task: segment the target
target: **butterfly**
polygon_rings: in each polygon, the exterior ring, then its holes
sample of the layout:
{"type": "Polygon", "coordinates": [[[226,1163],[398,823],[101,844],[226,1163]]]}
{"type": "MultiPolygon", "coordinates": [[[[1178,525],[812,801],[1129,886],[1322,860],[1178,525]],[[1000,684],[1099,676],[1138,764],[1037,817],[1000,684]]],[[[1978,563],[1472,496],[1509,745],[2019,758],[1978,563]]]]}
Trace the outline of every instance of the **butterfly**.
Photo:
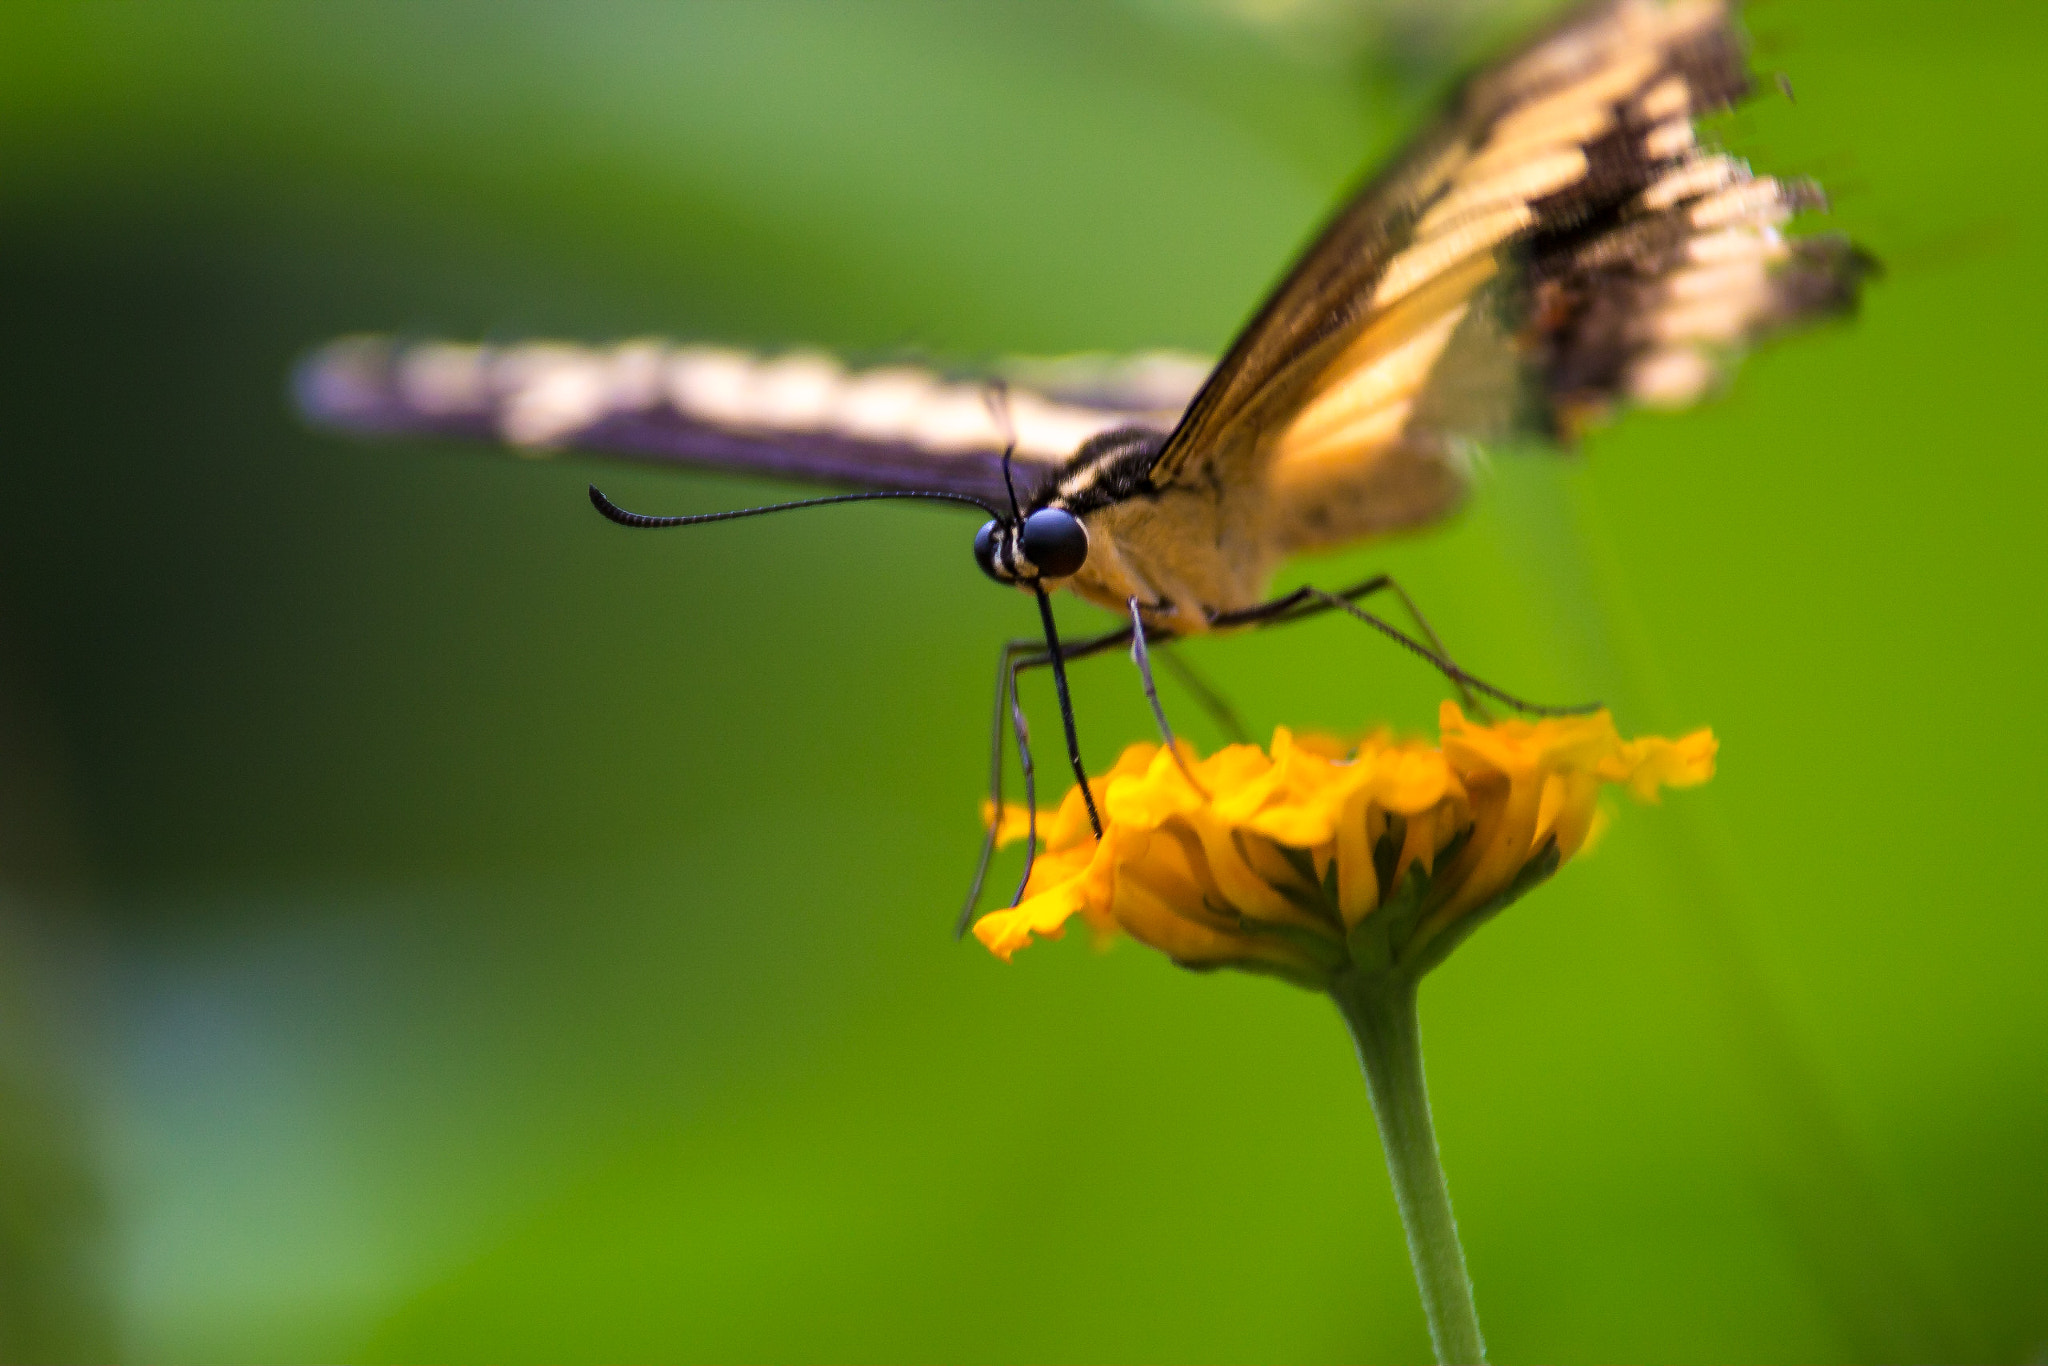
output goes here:
{"type": "MultiPolygon", "coordinates": [[[[1525,710],[1540,710],[1462,670],[1391,578],[1267,597],[1274,571],[1293,556],[1440,521],[1466,497],[1475,450],[1509,439],[1567,445],[1620,406],[1684,407],[1720,384],[1742,348],[1775,331],[1852,309],[1873,261],[1840,235],[1788,235],[1790,218],[1825,205],[1817,185],[1765,176],[1700,140],[1699,119],[1741,101],[1752,89],[1741,32],[1726,0],[1603,0],[1577,9],[1459,86],[1441,116],[1345,203],[1214,366],[1174,353],[1009,363],[981,376],[900,364],[855,371],[816,351],[774,355],[640,340],[606,348],[549,343],[485,346],[358,336],[333,342],[301,365],[295,392],[314,423],[361,433],[474,437],[534,453],[579,451],[787,478],[854,490],[824,497],[695,516],[653,517],[620,509],[591,487],[597,511],[627,527],[683,526],[845,501],[901,497],[959,504],[987,514],[972,547],[982,573],[1035,596],[1044,638],[1007,642],[999,653],[990,789],[1000,811],[1007,721],[1034,813],[1035,784],[1017,682],[1021,670],[1051,666],[1071,765],[1098,835],[1102,826],[1080,755],[1064,664],[1129,645],[1160,730],[1178,756],[1151,677],[1149,644],[1342,609],[1416,652],[1457,684],[1525,710]],[[1048,594],[1062,587],[1127,619],[1120,631],[1062,643],[1048,594]],[[1376,592],[1400,598],[1422,639],[1357,606],[1376,592]]],[[[973,916],[994,836],[991,832],[961,925],[973,916]]]]}

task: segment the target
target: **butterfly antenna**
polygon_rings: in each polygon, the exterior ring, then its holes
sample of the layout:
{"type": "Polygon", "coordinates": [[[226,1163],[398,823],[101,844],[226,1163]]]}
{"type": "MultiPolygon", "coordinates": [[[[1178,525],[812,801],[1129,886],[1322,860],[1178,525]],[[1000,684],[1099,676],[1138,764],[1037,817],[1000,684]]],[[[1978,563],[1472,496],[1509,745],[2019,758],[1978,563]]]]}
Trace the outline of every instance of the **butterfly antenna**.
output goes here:
{"type": "Polygon", "coordinates": [[[992,377],[985,383],[984,400],[1003,438],[1002,472],[1014,521],[1021,522],[1022,516],[1012,474],[1012,465],[1016,441],[1016,436],[1007,383],[1001,377],[992,377]]]}
{"type": "Polygon", "coordinates": [[[938,491],[888,490],[836,495],[713,513],[679,516],[655,516],[622,509],[608,499],[594,484],[589,489],[589,498],[595,509],[610,521],[629,528],[646,529],[691,525],[731,520],[824,505],[881,500],[917,500],[951,502],[976,507],[994,517],[1000,517],[998,509],[980,499],[961,494],[938,491]]]}
{"type": "Polygon", "coordinates": [[[1005,448],[1002,458],[1002,471],[1007,492],[1013,521],[1021,524],[1022,516],[1012,476],[1012,462],[1014,446],[1005,448]]]}

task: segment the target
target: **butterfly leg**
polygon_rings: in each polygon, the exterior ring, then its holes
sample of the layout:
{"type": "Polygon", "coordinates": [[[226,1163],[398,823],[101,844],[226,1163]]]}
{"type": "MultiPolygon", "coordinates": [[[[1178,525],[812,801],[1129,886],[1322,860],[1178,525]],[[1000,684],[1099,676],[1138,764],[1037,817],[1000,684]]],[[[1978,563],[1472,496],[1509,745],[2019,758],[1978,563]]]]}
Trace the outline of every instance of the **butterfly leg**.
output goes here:
{"type": "Polygon", "coordinates": [[[1380,575],[1332,595],[1326,595],[1311,587],[1298,588],[1282,596],[1246,609],[1216,614],[1211,620],[1212,628],[1231,629],[1246,626],[1271,626],[1294,622],[1330,610],[1330,605],[1321,597],[1337,597],[1348,601],[1368,596],[1384,589],[1391,580],[1387,575],[1380,575]]]}
{"type": "Polygon", "coordinates": [[[1025,876],[1027,880],[1036,849],[1036,818],[1035,785],[1028,743],[1028,729],[1014,688],[1023,653],[1042,646],[1042,642],[1033,638],[1007,640],[999,649],[994,708],[990,734],[990,822],[969,891],[955,926],[955,938],[963,937],[973,921],[975,911],[995,848],[1004,808],[1003,774],[1005,753],[1003,734],[1006,718],[1011,722],[1017,743],[1031,825],[1027,848],[1025,876]]]}
{"type": "Polygon", "coordinates": [[[1520,713],[1544,716],[1584,714],[1598,709],[1598,703],[1563,706],[1552,706],[1530,702],[1490,684],[1467,672],[1436,648],[1424,644],[1377,616],[1362,609],[1343,595],[1328,593],[1312,587],[1304,590],[1324,607],[1338,610],[1371,627],[1432,665],[1468,697],[1475,692],[1491,698],[1520,713]]]}
{"type": "MultiPolygon", "coordinates": [[[[971,925],[992,857],[1003,807],[1004,728],[1006,716],[1017,746],[1029,820],[1025,867],[1012,906],[1020,902],[1036,856],[1036,826],[1035,773],[1029,746],[1029,731],[1016,684],[1023,670],[1053,664],[1053,657],[1039,638],[1010,639],[999,649],[995,703],[990,736],[990,799],[994,818],[983,845],[968,895],[956,924],[956,938],[964,935],[971,925]]],[[[1124,629],[1066,644],[1060,651],[1061,662],[1089,657],[1121,645],[1131,638],[1131,631],[1124,629]]]]}
{"type": "MultiPolygon", "coordinates": [[[[1456,666],[1448,651],[1407,591],[1390,576],[1379,576],[1384,578],[1387,590],[1397,596],[1408,614],[1439,659],[1456,666]]],[[[1466,710],[1484,719],[1489,719],[1483,705],[1463,677],[1461,669],[1457,674],[1447,675],[1457,689],[1466,710]]]]}
{"type": "Polygon", "coordinates": [[[1128,601],[1131,623],[1131,656],[1139,672],[1143,690],[1165,744],[1189,784],[1206,800],[1208,795],[1189,767],[1159,701],[1151,668],[1144,624],[1138,599],[1132,596],[1128,601]]]}
{"type": "Polygon", "coordinates": [[[1034,765],[1029,744],[1028,728],[1016,686],[1017,667],[1013,664],[1009,686],[1009,703],[1027,813],[1027,827],[1024,865],[1010,906],[1021,904],[1034,867],[1038,845],[1037,809],[1034,765]]]}
{"type": "Polygon", "coordinates": [[[1218,624],[1278,624],[1297,620],[1337,607],[1342,607],[1379,592],[1389,592],[1396,596],[1431,648],[1426,654],[1458,689],[1467,710],[1485,716],[1484,710],[1458,667],[1408,592],[1389,575],[1381,574],[1334,594],[1308,586],[1246,611],[1216,618],[1218,624]]]}
{"type": "Polygon", "coordinates": [[[1294,622],[1336,609],[1370,626],[1429,663],[1469,697],[1468,691],[1492,698],[1519,712],[1541,716],[1582,714],[1599,709],[1597,703],[1569,706],[1551,706],[1529,702],[1473,676],[1449,658],[1426,623],[1421,624],[1431,643],[1425,644],[1355,604],[1357,600],[1382,591],[1395,591],[1421,621],[1408,597],[1388,575],[1379,575],[1334,594],[1309,585],[1255,607],[1214,617],[1215,627],[1268,626],[1294,622]]]}

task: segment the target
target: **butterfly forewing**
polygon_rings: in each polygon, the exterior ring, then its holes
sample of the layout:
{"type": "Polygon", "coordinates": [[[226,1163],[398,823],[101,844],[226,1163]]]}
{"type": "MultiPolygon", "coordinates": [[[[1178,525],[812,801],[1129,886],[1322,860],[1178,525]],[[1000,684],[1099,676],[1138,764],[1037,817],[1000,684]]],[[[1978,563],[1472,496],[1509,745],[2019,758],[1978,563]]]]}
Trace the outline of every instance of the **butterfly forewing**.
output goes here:
{"type": "Polygon", "coordinates": [[[575,451],[752,473],[848,489],[944,491],[1005,503],[1002,451],[1014,440],[1015,479],[1026,494],[1091,436],[1128,425],[1170,429],[1208,368],[1206,363],[1172,353],[1009,362],[982,377],[950,375],[909,363],[853,369],[812,350],[765,356],[737,350],[642,341],[601,348],[547,342],[498,347],[366,337],[330,343],[301,366],[297,387],[301,408],[322,424],[363,432],[493,440],[533,456],[575,451]]]}
{"type": "Polygon", "coordinates": [[[1818,198],[1811,188],[1755,176],[1741,162],[1698,145],[1695,119],[1730,104],[1749,88],[1741,41],[1727,6],[1715,0],[1610,0],[1584,9],[1463,86],[1446,116],[1342,210],[1238,339],[1163,448],[1151,474],[1156,487],[1201,484],[1264,503],[1270,558],[1427,522],[1456,506],[1464,486],[1464,455],[1472,444],[1523,435],[1563,441],[1623,400],[1676,407],[1705,393],[1735,350],[1772,329],[1850,305],[1866,259],[1835,238],[1785,239],[1779,225],[1818,198]]]}

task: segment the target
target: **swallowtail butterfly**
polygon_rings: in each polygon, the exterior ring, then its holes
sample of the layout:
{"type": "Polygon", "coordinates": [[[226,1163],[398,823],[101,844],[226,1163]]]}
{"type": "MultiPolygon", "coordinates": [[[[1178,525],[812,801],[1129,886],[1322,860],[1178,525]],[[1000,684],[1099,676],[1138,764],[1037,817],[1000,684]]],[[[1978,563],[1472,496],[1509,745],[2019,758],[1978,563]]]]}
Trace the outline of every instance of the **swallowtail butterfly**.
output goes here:
{"type": "Polygon", "coordinates": [[[1052,666],[1072,765],[1087,797],[1063,663],[1129,644],[1163,732],[1146,642],[1342,609],[1409,645],[1460,685],[1523,706],[1456,667],[1416,615],[1421,641],[1355,605],[1392,581],[1266,597],[1270,576],[1290,556],[1438,521],[1462,501],[1473,448],[1512,437],[1564,444],[1618,405],[1685,406],[1712,388],[1742,348],[1771,332],[1851,308],[1870,260],[1839,236],[1787,236],[1787,220],[1822,203],[1817,186],[1767,177],[1699,140],[1698,119],[1740,101],[1751,89],[1742,40],[1727,0],[1602,0],[1578,9],[1459,88],[1442,116],[1343,206],[1215,366],[1172,354],[1016,365],[981,379],[902,365],[855,371],[818,352],[772,355],[643,341],[602,348],[546,343],[488,346],[356,337],[329,344],[301,367],[296,393],[313,422],[354,432],[478,438],[532,453],[585,452],[783,477],[854,490],[829,498],[693,517],[649,517],[619,510],[592,487],[597,510],[627,526],[679,525],[865,497],[930,498],[984,510],[973,553],[983,573],[1036,595],[1046,638],[1005,644],[1000,657],[991,785],[999,804],[1006,718],[1032,777],[1015,680],[1021,668],[1052,666]],[[1127,618],[1123,631],[1061,645],[1047,594],[1064,587],[1127,618]]]}

